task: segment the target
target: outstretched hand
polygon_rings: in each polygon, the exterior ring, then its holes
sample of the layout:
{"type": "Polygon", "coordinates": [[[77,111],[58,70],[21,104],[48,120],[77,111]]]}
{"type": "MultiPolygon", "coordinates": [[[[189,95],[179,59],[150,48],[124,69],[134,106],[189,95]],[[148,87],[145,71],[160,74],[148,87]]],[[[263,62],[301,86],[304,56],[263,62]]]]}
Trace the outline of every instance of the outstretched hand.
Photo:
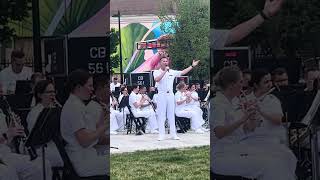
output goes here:
{"type": "Polygon", "coordinates": [[[197,66],[200,61],[201,60],[193,60],[192,65],[193,66],[197,66]]]}
{"type": "Polygon", "coordinates": [[[269,18],[277,14],[281,8],[282,4],[285,1],[283,0],[266,0],[265,3],[263,11],[269,18]]]}

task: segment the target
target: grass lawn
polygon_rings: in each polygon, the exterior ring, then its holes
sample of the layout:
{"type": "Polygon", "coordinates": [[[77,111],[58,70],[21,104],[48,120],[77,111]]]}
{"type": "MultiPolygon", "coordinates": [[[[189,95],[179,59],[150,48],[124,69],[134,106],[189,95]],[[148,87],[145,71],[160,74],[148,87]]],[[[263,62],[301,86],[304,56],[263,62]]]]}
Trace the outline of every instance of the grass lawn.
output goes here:
{"type": "Polygon", "coordinates": [[[209,168],[210,159],[209,158],[209,146],[200,147],[181,149],[155,150],[151,151],[140,151],[132,153],[112,154],[111,157],[111,180],[155,180],[176,179],[209,180],[210,175],[209,168]]]}

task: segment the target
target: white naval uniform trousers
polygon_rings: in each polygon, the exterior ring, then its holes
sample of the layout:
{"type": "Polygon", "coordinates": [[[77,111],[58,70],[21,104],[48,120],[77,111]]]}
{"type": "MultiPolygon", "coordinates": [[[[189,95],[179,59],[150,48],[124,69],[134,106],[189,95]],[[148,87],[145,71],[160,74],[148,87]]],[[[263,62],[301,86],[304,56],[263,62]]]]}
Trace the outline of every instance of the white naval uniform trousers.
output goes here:
{"type": "MultiPolygon", "coordinates": [[[[173,83],[176,77],[181,75],[181,71],[171,70],[170,68],[169,72],[166,72],[165,74],[159,82],[157,82],[158,93],[157,102],[157,108],[159,127],[159,138],[164,138],[165,132],[165,122],[166,118],[168,119],[170,128],[170,135],[173,137],[178,136],[176,135],[175,114],[175,101],[173,91],[173,83]]],[[[154,72],[153,74],[154,78],[155,78],[159,76],[163,71],[160,69],[155,71],[154,72]]]]}

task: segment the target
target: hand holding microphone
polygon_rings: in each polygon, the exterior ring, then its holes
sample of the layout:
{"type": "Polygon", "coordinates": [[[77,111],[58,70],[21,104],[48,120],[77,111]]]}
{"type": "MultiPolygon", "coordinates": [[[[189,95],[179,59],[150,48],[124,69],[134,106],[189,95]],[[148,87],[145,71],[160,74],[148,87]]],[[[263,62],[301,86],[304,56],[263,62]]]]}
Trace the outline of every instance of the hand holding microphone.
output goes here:
{"type": "Polygon", "coordinates": [[[167,65],[165,69],[168,73],[170,68],[169,67],[169,66],[168,67],[167,65]]]}

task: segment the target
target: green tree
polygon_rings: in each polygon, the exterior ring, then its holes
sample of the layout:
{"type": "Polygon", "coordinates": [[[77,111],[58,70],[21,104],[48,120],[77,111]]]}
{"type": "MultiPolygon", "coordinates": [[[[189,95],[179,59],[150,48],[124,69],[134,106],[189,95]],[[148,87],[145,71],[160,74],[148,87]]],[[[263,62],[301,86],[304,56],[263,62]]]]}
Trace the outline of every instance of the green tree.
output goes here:
{"type": "Polygon", "coordinates": [[[165,4],[161,8],[159,17],[162,22],[170,22],[171,27],[164,27],[164,24],[161,25],[161,29],[165,32],[168,33],[172,32],[172,28],[174,31],[174,40],[172,44],[169,48],[169,53],[172,60],[172,64],[174,69],[182,69],[191,65],[193,59],[199,59],[200,63],[189,75],[194,79],[208,79],[210,74],[209,71],[209,29],[210,17],[209,12],[210,4],[209,0],[199,0],[195,1],[191,0],[169,0],[171,1],[161,4],[165,4]],[[176,7],[176,12],[175,16],[171,16],[166,10],[172,6],[176,7]]]}
{"type": "Polygon", "coordinates": [[[21,21],[25,19],[25,18],[29,16],[29,12],[31,5],[31,0],[1,0],[0,3],[0,42],[3,42],[10,39],[10,38],[15,36],[15,31],[12,27],[8,26],[11,21],[21,21]]]}
{"type": "Polygon", "coordinates": [[[118,52],[119,44],[119,39],[118,35],[119,31],[116,31],[115,28],[112,28],[110,34],[110,61],[111,71],[113,71],[112,69],[118,68],[119,66],[120,61],[120,57],[118,52]]]}

